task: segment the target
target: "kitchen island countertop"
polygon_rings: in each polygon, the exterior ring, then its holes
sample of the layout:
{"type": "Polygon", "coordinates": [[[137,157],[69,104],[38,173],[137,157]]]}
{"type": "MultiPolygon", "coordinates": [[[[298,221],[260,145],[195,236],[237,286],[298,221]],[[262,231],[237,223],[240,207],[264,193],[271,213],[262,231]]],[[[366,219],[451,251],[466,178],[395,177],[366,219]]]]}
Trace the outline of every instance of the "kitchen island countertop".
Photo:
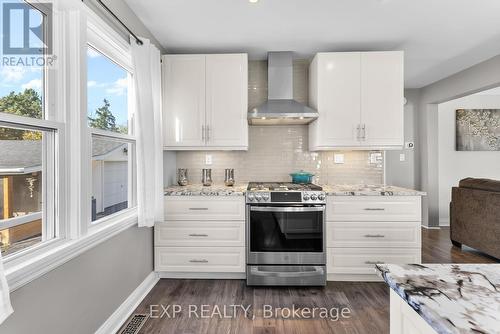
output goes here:
{"type": "Polygon", "coordinates": [[[387,284],[439,334],[458,333],[500,333],[500,264],[412,264],[406,265],[380,264],[375,267],[387,284]]]}

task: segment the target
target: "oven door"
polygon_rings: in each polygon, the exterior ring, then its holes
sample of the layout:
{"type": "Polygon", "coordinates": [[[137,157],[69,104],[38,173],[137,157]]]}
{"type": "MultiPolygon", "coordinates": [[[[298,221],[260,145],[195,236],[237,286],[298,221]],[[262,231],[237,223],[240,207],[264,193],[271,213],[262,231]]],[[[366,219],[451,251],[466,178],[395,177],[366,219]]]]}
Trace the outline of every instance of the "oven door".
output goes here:
{"type": "Polygon", "coordinates": [[[297,206],[261,206],[247,205],[247,264],[326,264],[325,245],[325,205],[297,206]]]}

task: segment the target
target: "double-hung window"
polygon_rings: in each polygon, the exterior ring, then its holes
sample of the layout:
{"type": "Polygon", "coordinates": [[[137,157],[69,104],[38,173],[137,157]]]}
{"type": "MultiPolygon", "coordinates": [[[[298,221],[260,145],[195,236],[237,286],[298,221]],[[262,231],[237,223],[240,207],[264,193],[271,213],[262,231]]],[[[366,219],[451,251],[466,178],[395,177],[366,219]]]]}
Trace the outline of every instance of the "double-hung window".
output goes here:
{"type": "Polygon", "coordinates": [[[29,42],[40,46],[39,52],[30,55],[37,62],[28,62],[20,55],[12,55],[15,64],[2,62],[0,69],[1,74],[0,81],[0,250],[4,258],[18,257],[30,250],[43,247],[52,240],[64,237],[64,227],[60,218],[64,212],[63,206],[56,204],[62,195],[64,180],[62,170],[64,166],[64,124],[56,103],[50,99],[56,89],[52,78],[55,72],[42,60],[47,57],[42,46],[48,44],[46,31],[47,15],[42,6],[36,7],[23,1],[13,2],[9,12],[5,6],[3,18],[10,18],[11,27],[9,39],[12,48],[23,44],[23,31],[22,18],[17,16],[29,13],[30,19],[39,23],[43,32],[29,42]]]}
{"type": "Polygon", "coordinates": [[[90,214],[92,225],[109,220],[125,211],[134,208],[136,204],[135,149],[135,142],[133,122],[134,112],[132,70],[129,46],[126,42],[120,43],[106,34],[107,29],[89,19],[87,33],[88,37],[87,52],[87,118],[91,144],[91,171],[90,175],[91,191],[91,210],[90,214]]]}

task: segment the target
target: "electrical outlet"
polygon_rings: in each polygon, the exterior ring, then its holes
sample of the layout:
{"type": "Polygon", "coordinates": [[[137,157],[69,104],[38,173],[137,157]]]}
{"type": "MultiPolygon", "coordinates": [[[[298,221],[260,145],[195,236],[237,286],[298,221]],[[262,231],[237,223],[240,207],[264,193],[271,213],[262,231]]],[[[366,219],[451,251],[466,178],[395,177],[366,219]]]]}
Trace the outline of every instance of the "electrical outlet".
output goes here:
{"type": "Polygon", "coordinates": [[[405,154],[403,153],[402,152],[399,156],[399,160],[402,162],[405,161],[405,154]]]}
{"type": "Polygon", "coordinates": [[[334,156],[334,163],[337,164],[344,164],[344,154],[339,153],[335,153],[334,156]]]}
{"type": "Polygon", "coordinates": [[[208,165],[212,165],[212,155],[210,154],[206,154],[205,159],[205,164],[208,165]]]}

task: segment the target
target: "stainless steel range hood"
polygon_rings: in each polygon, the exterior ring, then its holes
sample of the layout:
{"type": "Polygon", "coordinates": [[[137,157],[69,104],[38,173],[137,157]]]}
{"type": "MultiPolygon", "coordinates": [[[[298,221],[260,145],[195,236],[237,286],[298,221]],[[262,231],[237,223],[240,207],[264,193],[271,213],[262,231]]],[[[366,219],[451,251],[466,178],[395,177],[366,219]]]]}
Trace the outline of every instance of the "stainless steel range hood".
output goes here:
{"type": "Polygon", "coordinates": [[[268,99],[264,104],[252,109],[248,113],[248,123],[254,125],[296,124],[307,124],[316,119],[319,115],[317,111],[309,107],[298,102],[293,99],[293,59],[292,52],[268,52],[268,99]]]}

